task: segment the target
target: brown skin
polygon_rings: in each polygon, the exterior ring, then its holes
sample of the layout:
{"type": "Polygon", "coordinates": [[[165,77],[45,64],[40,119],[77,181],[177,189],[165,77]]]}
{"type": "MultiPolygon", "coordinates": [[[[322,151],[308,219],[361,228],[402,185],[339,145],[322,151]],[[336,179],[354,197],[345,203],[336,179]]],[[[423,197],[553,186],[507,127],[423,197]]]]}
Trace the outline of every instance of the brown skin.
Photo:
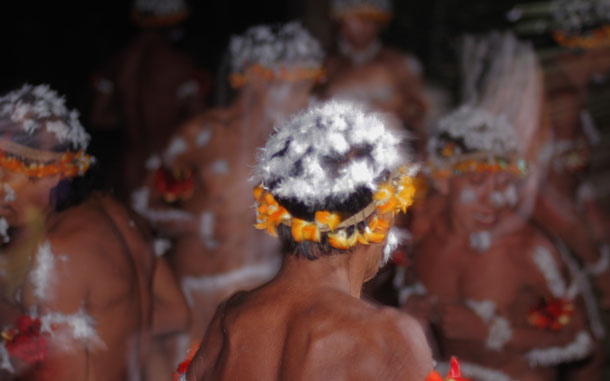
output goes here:
{"type": "MultiPolygon", "coordinates": [[[[313,81],[289,82],[255,80],[242,89],[236,101],[226,109],[213,109],[188,121],[173,138],[183,138],[187,145],[187,150],[175,158],[172,168],[193,170],[195,178],[195,189],[191,198],[176,205],[166,204],[154,185],[153,175],[149,174],[147,184],[151,192],[150,207],[154,209],[176,209],[188,212],[194,216],[191,220],[156,224],[157,231],[173,240],[174,244],[170,257],[172,269],[179,280],[189,277],[206,277],[217,276],[252,265],[279,260],[277,241],[257,231],[253,226],[256,222],[252,211],[253,199],[252,190],[255,185],[247,181],[251,175],[257,149],[264,144],[272,130],[275,117],[292,115],[307,105],[313,81]],[[216,247],[208,247],[201,235],[200,216],[205,212],[213,213],[215,221],[213,235],[216,247]],[[206,128],[211,130],[211,139],[204,147],[196,146],[197,135],[206,128]],[[220,159],[227,163],[229,172],[225,174],[214,172],[212,165],[220,159]]],[[[268,279],[248,279],[209,290],[195,290],[191,292],[193,320],[188,333],[188,344],[192,345],[200,340],[219,303],[237,290],[254,288],[268,279]]],[[[167,340],[164,358],[170,362],[166,372],[175,370],[177,358],[183,358],[185,348],[176,348],[176,336],[167,340]]]]}
{"type": "Polygon", "coordinates": [[[199,79],[201,77],[190,58],[172,46],[168,38],[159,31],[151,29],[142,31],[111,63],[107,76],[114,84],[114,91],[110,94],[97,92],[92,108],[91,123],[101,129],[119,125],[124,131],[126,149],[125,156],[122,162],[124,190],[126,194],[142,181],[145,160],[153,153],[159,151],[166,143],[168,138],[175,132],[177,127],[188,118],[203,110],[208,89],[199,79]],[[177,92],[181,85],[194,79],[200,85],[201,91],[194,93],[183,99],[178,98],[177,92]]]}
{"type": "Polygon", "coordinates": [[[556,371],[552,368],[530,369],[522,354],[531,349],[565,345],[573,340],[576,332],[586,327],[580,304],[577,300],[575,314],[570,325],[559,332],[547,332],[530,327],[527,321],[528,312],[541,296],[550,295],[546,281],[532,258],[536,247],[543,246],[553,254],[556,263],[561,268],[561,261],[552,244],[531,225],[523,220],[520,226],[511,225],[511,230],[506,231],[501,224],[506,220],[517,218],[509,208],[496,209],[488,199],[493,190],[502,190],[514,180],[504,174],[483,175],[473,174],[453,178],[441,188],[448,198],[446,211],[435,221],[428,234],[415,249],[414,270],[430,294],[423,296],[412,296],[404,307],[409,311],[418,311],[418,317],[439,331],[438,343],[443,357],[455,355],[461,359],[501,370],[520,380],[552,380],[556,371]],[[479,301],[492,299],[496,304],[496,313],[506,318],[511,324],[513,336],[501,353],[485,349],[485,341],[488,335],[488,326],[464,303],[468,299],[479,301]],[[479,253],[469,246],[469,233],[487,229],[492,232],[492,246],[485,253],[479,253]],[[466,187],[473,190],[477,197],[473,203],[461,203],[459,196],[466,187]]]}
{"type": "MultiPolygon", "coordinates": [[[[421,80],[410,68],[404,55],[392,49],[384,47],[373,59],[360,65],[353,64],[349,58],[339,54],[330,57],[326,64],[326,80],[322,89],[322,97],[327,99],[339,96],[352,96],[378,110],[393,113],[405,126],[413,131],[418,139],[416,143],[425,141],[426,136],[423,123],[426,109],[426,103],[423,97],[421,80]],[[359,99],[354,92],[360,93],[366,94],[367,99],[359,99]]],[[[339,20],[339,31],[342,38],[351,45],[354,50],[359,51],[365,50],[378,38],[383,26],[377,22],[356,14],[343,17],[339,20]]]]}
{"type": "MultiPolygon", "coordinates": [[[[106,349],[87,348],[81,341],[70,340],[71,351],[65,351],[51,339],[48,357],[28,375],[33,379],[43,379],[50,374],[56,379],[92,380],[97,379],[125,380],[139,373],[147,357],[147,351],[151,329],[162,332],[183,322],[185,317],[175,317],[178,323],[156,316],[153,327],[153,289],[164,290],[163,298],[177,300],[172,304],[179,312],[178,303],[184,303],[178,289],[173,297],[169,295],[170,284],[166,278],[152,276],[162,271],[150,249],[148,235],[135,214],[110,197],[94,194],[81,204],[58,213],[53,212],[49,203],[49,190],[56,185],[59,178],[28,179],[23,175],[1,170],[1,178],[15,190],[16,200],[11,202],[1,201],[0,213],[15,230],[10,244],[3,251],[3,264],[10,269],[22,267],[23,278],[8,280],[21,291],[21,299],[9,294],[7,302],[23,314],[35,307],[41,315],[51,312],[74,314],[82,308],[95,320],[97,332],[106,349]],[[33,293],[33,286],[25,276],[35,265],[31,259],[37,248],[37,242],[50,241],[56,265],[48,291],[52,297],[40,301],[33,293]],[[35,232],[36,217],[42,222],[42,233],[35,232]]],[[[60,326],[56,328],[61,331],[67,327],[60,326]]]]}
{"type": "MultiPolygon", "coordinates": [[[[551,167],[548,178],[543,185],[536,202],[532,217],[540,226],[561,238],[584,263],[596,263],[600,256],[597,245],[607,240],[610,229],[609,218],[593,199],[577,207],[576,193],[578,186],[583,179],[583,173],[562,171],[558,173],[551,167]]],[[[606,72],[610,66],[610,55],[608,49],[596,49],[577,53],[567,52],[551,58],[546,71],[547,96],[549,101],[550,120],[553,131],[554,138],[558,140],[586,140],[581,124],[580,113],[584,106],[587,85],[592,75],[606,72]]],[[[610,308],[610,271],[595,278],[595,283],[601,294],[600,306],[606,309],[610,308]]]]}
{"type": "Polygon", "coordinates": [[[376,274],[381,258],[382,244],[367,246],[356,245],[352,253],[334,255],[311,261],[291,255],[286,257],[280,273],[269,283],[253,291],[236,294],[220,306],[187,373],[187,380],[272,379],[306,380],[368,380],[372,379],[395,380],[423,380],[432,371],[432,359],[422,331],[413,319],[390,308],[374,306],[359,299],[362,285],[376,274]]]}

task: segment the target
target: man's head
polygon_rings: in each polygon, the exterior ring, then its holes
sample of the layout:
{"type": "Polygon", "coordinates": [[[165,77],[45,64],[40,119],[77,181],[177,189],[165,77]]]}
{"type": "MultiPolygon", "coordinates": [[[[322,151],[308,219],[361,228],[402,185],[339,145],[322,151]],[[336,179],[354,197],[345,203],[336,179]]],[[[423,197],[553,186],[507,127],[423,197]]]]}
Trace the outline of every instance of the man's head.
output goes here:
{"type": "Polygon", "coordinates": [[[269,99],[265,100],[273,106],[282,105],[290,109],[290,103],[299,103],[292,112],[296,112],[302,106],[302,102],[295,102],[296,98],[307,96],[315,82],[321,80],[323,76],[322,66],[324,57],[324,53],[319,43],[297,22],[291,22],[283,25],[263,25],[250,28],[241,35],[232,37],[229,48],[230,52],[231,70],[230,81],[233,88],[242,88],[247,87],[254,90],[257,97],[263,96],[269,99]]]}
{"type": "Polygon", "coordinates": [[[266,230],[273,235],[279,235],[287,251],[311,260],[323,255],[345,254],[362,245],[378,245],[379,260],[395,213],[410,206],[415,192],[412,178],[414,169],[404,157],[401,137],[391,133],[381,118],[348,103],[329,102],[309,109],[276,128],[276,133],[270,137],[258,161],[257,174],[262,183],[254,190],[257,203],[257,228],[266,230]]]}
{"type": "Polygon", "coordinates": [[[35,86],[25,85],[21,88],[0,97],[0,189],[3,195],[0,199],[0,217],[5,218],[11,226],[19,226],[25,222],[28,210],[32,208],[45,213],[54,207],[62,198],[61,190],[66,187],[65,182],[86,172],[91,164],[91,158],[84,153],[89,141],[89,136],[80,124],[78,112],[66,108],[64,99],[46,85],[35,86]]]}
{"type": "Polygon", "coordinates": [[[334,18],[338,21],[340,35],[342,40],[349,45],[352,50],[359,51],[364,50],[377,41],[380,32],[390,19],[392,13],[392,9],[390,0],[333,0],[331,6],[331,12],[334,18]]]}
{"type": "Polygon", "coordinates": [[[485,110],[468,106],[463,106],[440,120],[436,132],[429,142],[429,151],[432,174],[440,191],[449,197],[450,217],[468,232],[487,231],[494,227],[502,214],[517,205],[518,199],[516,184],[526,172],[525,163],[517,156],[517,139],[513,128],[503,115],[495,115],[485,110]]]}
{"type": "Polygon", "coordinates": [[[143,28],[161,28],[174,27],[178,25],[188,18],[189,14],[189,9],[185,0],[135,0],[133,5],[132,18],[137,25],[143,28]]]}

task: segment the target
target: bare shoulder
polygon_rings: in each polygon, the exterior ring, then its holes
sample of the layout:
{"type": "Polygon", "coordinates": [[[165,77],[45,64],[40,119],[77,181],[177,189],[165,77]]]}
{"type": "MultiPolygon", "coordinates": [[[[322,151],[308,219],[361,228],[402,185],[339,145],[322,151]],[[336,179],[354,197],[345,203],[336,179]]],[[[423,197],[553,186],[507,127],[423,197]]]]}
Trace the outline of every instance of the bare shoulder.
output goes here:
{"type": "Polygon", "coordinates": [[[308,351],[304,354],[306,371],[319,376],[330,374],[351,379],[355,375],[359,378],[370,376],[377,379],[381,373],[383,379],[423,379],[432,369],[431,353],[423,332],[415,319],[392,308],[382,308],[370,305],[359,300],[350,301],[344,300],[335,302],[334,307],[324,308],[306,322],[310,329],[308,351]]]}
{"type": "Polygon", "coordinates": [[[74,257],[80,261],[91,261],[95,257],[100,257],[108,259],[119,254],[125,253],[126,248],[124,235],[122,230],[117,224],[120,220],[126,227],[129,223],[128,215],[124,208],[117,203],[113,203],[115,210],[110,212],[102,200],[102,196],[94,194],[80,204],[59,213],[51,220],[48,228],[47,239],[52,245],[68,257],[74,257]],[[109,213],[114,213],[115,218],[109,213]]]}

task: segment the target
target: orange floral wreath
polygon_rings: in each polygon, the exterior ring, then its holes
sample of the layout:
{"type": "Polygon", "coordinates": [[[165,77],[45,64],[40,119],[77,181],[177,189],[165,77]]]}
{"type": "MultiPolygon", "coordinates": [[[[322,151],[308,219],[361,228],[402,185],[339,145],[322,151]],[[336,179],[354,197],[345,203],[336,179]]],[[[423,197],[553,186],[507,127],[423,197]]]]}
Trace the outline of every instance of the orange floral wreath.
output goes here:
{"type": "Polygon", "coordinates": [[[303,67],[297,68],[292,68],[282,67],[277,70],[265,67],[259,64],[256,64],[246,69],[244,73],[232,73],[229,78],[230,83],[233,88],[241,88],[254,78],[260,78],[268,80],[278,79],[289,82],[295,82],[312,79],[318,82],[323,80],[325,73],[322,68],[307,68],[303,67]]]}
{"type": "Polygon", "coordinates": [[[380,216],[390,213],[405,212],[407,208],[413,204],[416,192],[415,179],[407,174],[406,169],[402,168],[388,182],[381,184],[373,195],[373,202],[359,212],[354,215],[342,220],[338,213],[329,211],[316,211],[313,222],[292,217],[288,211],[277,202],[272,194],[264,189],[261,183],[254,190],[254,195],[257,205],[257,221],[256,228],[267,231],[271,236],[277,236],[277,227],[282,224],[290,227],[293,239],[297,242],[308,241],[321,242],[323,232],[327,233],[329,245],[337,249],[346,250],[354,246],[358,243],[365,245],[382,242],[385,238],[391,224],[380,216]],[[355,225],[360,222],[365,222],[366,225],[362,232],[356,229],[348,235],[346,228],[355,225]]]}
{"type": "Polygon", "coordinates": [[[352,14],[378,23],[385,24],[389,22],[392,18],[391,14],[387,12],[377,8],[371,6],[361,5],[363,6],[353,7],[351,9],[347,9],[341,12],[335,13],[334,17],[339,20],[348,15],[352,14]]]}
{"type": "Polygon", "coordinates": [[[87,155],[82,150],[75,153],[71,152],[67,152],[62,155],[58,161],[46,164],[38,163],[33,163],[27,164],[15,157],[11,156],[4,151],[0,151],[0,167],[4,168],[10,171],[23,174],[28,177],[39,178],[56,175],[60,175],[63,178],[69,178],[83,175],[90,167],[92,160],[91,156],[87,155]]]}
{"type": "Polygon", "coordinates": [[[606,47],[610,45],[610,25],[604,25],[596,29],[589,35],[585,36],[570,36],[561,31],[555,31],[551,34],[553,38],[559,45],[575,49],[581,48],[582,49],[593,49],[602,47],[606,47]]]}
{"type": "Polygon", "coordinates": [[[525,176],[528,170],[528,166],[525,160],[520,158],[510,161],[497,157],[490,157],[489,155],[477,153],[471,154],[459,155],[455,153],[455,144],[451,143],[447,143],[441,150],[441,155],[449,161],[448,165],[442,166],[438,166],[432,163],[429,164],[430,171],[435,178],[447,178],[469,172],[487,173],[508,172],[521,176],[525,176]]]}

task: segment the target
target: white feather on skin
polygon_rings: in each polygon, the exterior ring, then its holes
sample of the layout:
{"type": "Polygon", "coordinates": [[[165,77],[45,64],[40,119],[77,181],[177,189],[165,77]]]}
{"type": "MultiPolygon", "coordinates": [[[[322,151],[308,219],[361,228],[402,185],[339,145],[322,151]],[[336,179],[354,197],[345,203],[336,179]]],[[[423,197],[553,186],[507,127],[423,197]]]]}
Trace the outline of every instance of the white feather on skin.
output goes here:
{"type": "Polygon", "coordinates": [[[16,194],[14,190],[8,183],[4,183],[3,185],[3,189],[5,194],[4,199],[5,202],[12,202],[16,200],[16,194]]]}
{"type": "Polygon", "coordinates": [[[10,356],[3,341],[0,341],[0,369],[4,369],[6,371],[10,374],[14,374],[15,371],[13,366],[10,360],[10,356]]]}
{"type": "Polygon", "coordinates": [[[50,287],[54,277],[55,263],[55,258],[50,245],[50,241],[45,241],[43,244],[39,245],[37,253],[35,255],[35,266],[29,275],[29,280],[33,287],[34,296],[40,301],[47,301],[51,296],[50,291],[50,287]]]}
{"type": "Polygon", "coordinates": [[[65,350],[73,350],[72,341],[75,340],[85,344],[88,349],[93,350],[106,348],[105,344],[98,335],[95,327],[96,323],[94,318],[81,309],[77,313],[71,314],[64,314],[56,312],[45,314],[40,317],[41,325],[41,332],[50,334],[56,339],[58,346],[65,350]],[[63,325],[67,327],[69,331],[64,331],[56,328],[63,325]],[[67,336],[61,335],[57,332],[67,334],[67,336]]]}
{"type": "Polygon", "coordinates": [[[8,243],[10,240],[9,234],[8,236],[9,225],[7,221],[4,217],[0,217],[0,240],[4,243],[8,243]]]}
{"type": "Polygon", "coordinates": [[[365,113],[362,109],[351,103],[333,101],[312,107],[282,125],[276,127],[276,133],[269,138],[259,158],[256,174],[262,181],[264,187],[272,186],[271,192],[278,197],[297,200],[310,207],[320,207],[330,197],[342,202],[360,188],[375,190],[381,176],[395,170],[404,165],[411,171],[415,171],[401,154],[401,137],[388,131],[381,117],[372,113],[365,113]],[[371,151],[371,158],[353,159],[333,174],[327,169],[325,163],[330,158],[338,159],[347,154],[352,148],[369,147],[371,151]]]}
{"type": "Polygon", "coordinates": [[[593,347],[593,341],[590,335],[584,331],[578,333],[573,341],[565,346],[561,347],[552,347],[541,349],[536,349],[529,351],[526,356],[531,368],[540,367],[545,367],[557,365],[561,363],[580,360],[586,357],[591,351],[593,347]]]}

